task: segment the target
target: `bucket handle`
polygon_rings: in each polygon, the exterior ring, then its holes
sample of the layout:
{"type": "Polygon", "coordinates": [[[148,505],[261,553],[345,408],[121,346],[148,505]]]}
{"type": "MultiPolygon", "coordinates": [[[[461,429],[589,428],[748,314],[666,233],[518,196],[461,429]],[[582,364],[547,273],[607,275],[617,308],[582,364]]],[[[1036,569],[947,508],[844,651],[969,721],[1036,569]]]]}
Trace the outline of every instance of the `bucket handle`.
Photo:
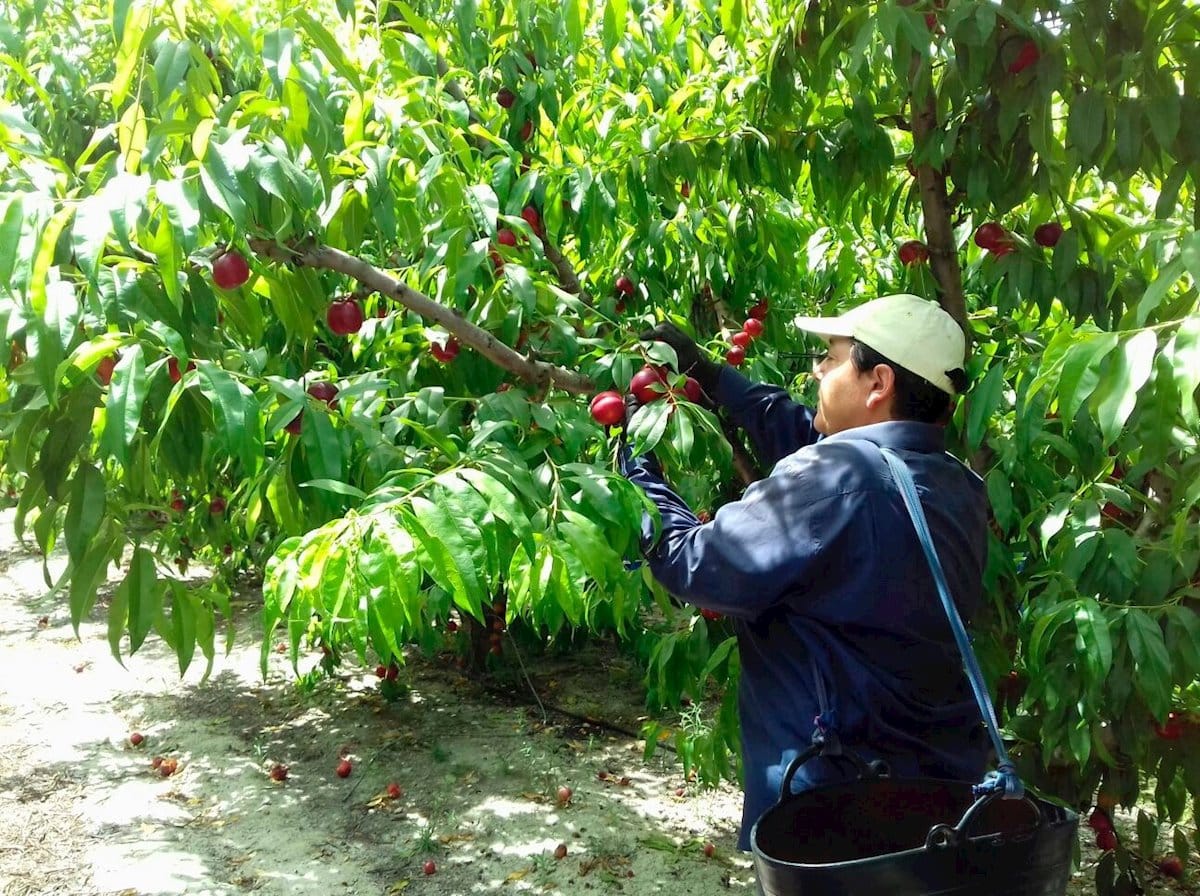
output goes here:
{"type": "MultiPolygon", "coordinates": [[[[1004,797],[999,791],[992,791],[979,796],[967,809],[956,825],[940,824],[934,825],[927,834],[925,845],[926,849],[955,848],[970,836],[969,828],[977,819],[988,804],[994,800],[1004,797]]],[[[1026,795],[1021,800],[1030,807],[1034,815],[1034,824],[1030,830],[1034,831],[1042,826],[1044,819],[1043,813],[1035,801],[1026,795]]]]}
{"type": "Polygon", "coordinates": [[[886,764],[881,762],[866,762],[854,752],[837,747],[831,749],[827,744],[815,743],[793,758],[785,769],[780,788],[779,803],[792,795],[791,788],[792,781],[799,768],[810,759],[820,755],[832,760],[843,760],[857,771],[859,778],[870,778],[883,776],[888,773],[886,764]]]}

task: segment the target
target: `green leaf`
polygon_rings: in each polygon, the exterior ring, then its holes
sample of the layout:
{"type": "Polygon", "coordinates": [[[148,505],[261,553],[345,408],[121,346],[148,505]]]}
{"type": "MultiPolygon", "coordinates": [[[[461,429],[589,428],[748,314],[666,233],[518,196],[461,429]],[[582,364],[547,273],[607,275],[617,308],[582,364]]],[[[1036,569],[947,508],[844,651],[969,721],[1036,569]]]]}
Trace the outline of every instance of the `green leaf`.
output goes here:
{"type": "Polygon", "coordinates": [[[138,432],[140,419],[148,385],[141,345],[134,344],[125,351],[115,367],[109,388],[109,394],[106,406],[105,428],[100,441],[100,450],[115,458],[122,466],[128,466],[128,450],[138,432]]]}
{"type": "Polygon", "coordinates": [[[216,413],[217,433],[220,445],[231,454],[240,458],[246,473],[253,473],[257,468],[262,456],[262,437],[258,405],[249,389],[243,385],[216,363],[203,359],[196,360],[200,389],[212,404],[216,413]]]}
{"type": "MultiPolygon", "coordinates": [[[[455,604],[471,615],[480,618],[482,605],[488,600],[475,569],[473,554],[455,520],[444,508],[427,499],[418,496],[410,500],[411,513],[402,512],[402,520],[406,528],[428,553],[433,563],[433,568],[428,571],[441,586],[452,595],[455,604]]],[[[477,550],[482,550],[482,545],[476,545],[477,550]]]]}
{"type": "Polygon", "coordinates": [[[73,478],[69,504],[64,525],[65,540],[70,560],[76,564],[82,561],[105,513],[106,489],[104,478],[100,470],[90,464],[80,464],[73,478]]]}
{"type": "Polygon", "coordinates": [[[363,89],[360,73],[349,61],[338,42],[328,30],[302,7],[291,7],[291,15],[308,36],[313,45],[321,52],[339,74],[344,78],[360,93],[363,89]]]}
{"type": "Polygon", "coordinates": [[[1107,619],[1100,604],[1092,598],[1084,598],[1077,603],[1074,615],[1076,631],[1075,646],[1076,656],[1086,669],[1092,686],[1099,687],[1103,684],[1112,666],[1113,650],[1107,619]]]}
{"type": "Polygon", "coordinates": [[[988,422],[997,409],[1003,397],[1005,366],[998,363],[992,365],[982,381],[973,388],[967,401],[968,410],[965,436],[968,447],[973,450],[980,445],[987,430],[988,422]]]}
{"type": "Polygon", "coordinates": [[[1169,291],[1184,273],[1184,260],[1181,256],[1174,259],[1160,270],[1157,277],[1150,283],[1137,306],[1134,321],[1137,326],[1141,326],[1145,324],[1151,312],[1161,304],[1169,291]]]}
{"type": "Polygon", "coordinates": [[[1125,627],[1128,638],[1128,646],[1134,662],[1135,684],[1155,718],[1164,719],[1171,703],[1171,662],[1159,624],[1142,609],[1132,608],[1127,611],[1125,618],[1125,627]]]}
{"type": "Polygon", "coordinates": [[[70,583],[68,599],[73,629],[79,638],[79,626],[84,617],[90,613],[98,590],[107,579],[108,563],[112,556],[116,539],[106,526],[98,535],[94,535],[87,547],[86,552],[79,562],[72,562],[69,567],[70,583]]]}
{"type": "Polygon", "coordinates": [[[630,449],[635,457],[642,456],[653,451],[662,438],[668,422],[671,407],[668,401],[658,400],[642,406],[635,411],[628,425],[628,437],[630,449]]]}
{"type": "Polygon", "coordinates": [[[1117,438],[1136,405],[1138,393],[1151,374],[1155,355],[1157,351],[1157,336],[1153,330],[1145,330],[1136,334],[1125,342],[1106,378],[1099,386],[1095,395],[1094,412],[1104,439],[1104,445],[1111,445],[1117,438]]]}
{"type": "Polygon", "coordinates": [[[1072,103],[1068,118],[1067,132],[1073,145],[1085,162],[1090,162],[1099,147],[1105,131],[1105,98],[1102,92],[1095,90],[1085,90],[1072,103]]]}
{"type": "Polygon", "coordinates": [[[359,499],[364,499],[368,496],[364,491],[350,484],[332,479],[315,479],[297,484],[301,488],[311,488],[349,496],[359,499]]]}
{"type": "Polygon", "coordinates": [[[1058,390],[1059,417],[1069,425],[1080,408],[1092,394],[1100,381],[1101,362],[1118,344],[1117,334],[1109,332],[1078,333],[1079,341],[1069,348],[1063,361],[1058,390]]]}
{"type": "Polygon", "coordinates": [[[183,583],[176,581],[170,581],[171,599],[171,620],[174,644],[181,676],[185,674],[193,658],[196,642],[196,619],[197,613],[192,598],[183,583]]]}
{"type": "Polygon", "coordinates": [[[149,549],[138,545],[129,564],[129,570],[118,590],[124,591],[127,604],[131,655],[135,653],[143,643],[161,609],[161,591],[158,587],[155,560],[149,549]]]}
{"type": "Polygon", "coordinates": [[[1180,409],[1185,420],[1194,427],[1200,424],[1200,408],[1195,400],[1190,400],[1200,385],[1200,315],[1193,314],[1184,319],[1168,347],[1166,355],[1169,359],[1177,388],[1182,399],[1180,409]]]}
{"type": "Polygon", "coordinates": [[[528,518],[521,510],[519,499],[514,495],[497,480],[482,470],[471,468],[459,468],[455,474],[466,481],[487,501],[489,510],[501,521],[516,538],[524,550],[527,559],[532,560],[536,552],[532,526],[528,518]]]}

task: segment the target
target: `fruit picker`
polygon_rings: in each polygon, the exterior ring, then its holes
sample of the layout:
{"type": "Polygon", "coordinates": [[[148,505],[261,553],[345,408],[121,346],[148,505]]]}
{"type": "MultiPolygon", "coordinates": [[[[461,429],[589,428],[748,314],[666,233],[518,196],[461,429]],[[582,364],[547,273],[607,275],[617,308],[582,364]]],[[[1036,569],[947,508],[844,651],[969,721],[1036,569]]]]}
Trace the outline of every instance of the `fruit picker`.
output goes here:
{"type": "MultiPolygon", "coordinates": [[[[868,761],[884,760],[894,774],[979,781],[987,761],[986,737],[931,572],[881,448],[894,450],[912,473],[959,612],[967,621],[981,607],[988,510],[981,478],[944,450],[944,423],[966,386],[964,333],[954,319],[934,302],[906,294],[884,296],[830,318],[797,317],[794,325],[824,342],[812,369],[820,387],[815,408],[796,403],[782,388],[753,382],[731,366],[708,359],[689,335],[667,322],[642,335],[673,347],[680,366],[747,435],[769,473],[704,524],[672,489],[652,456],[633,457],[627,446],[619,453],[621,472],[650,496],[661,514],[662,530],[656,539],[649,518],[643,521],[641,545],[651,572],[672,596],[728,616],[738,637],[741,668],[739,695],[745,793],[739,848],[748,849],[751,826],[778,796],[783,768],[812,742],[840,743],[868,761]]],[[[804,764],[792,787],[801,790],[840,776],[840,764],[824,758],[804,764]]]]}

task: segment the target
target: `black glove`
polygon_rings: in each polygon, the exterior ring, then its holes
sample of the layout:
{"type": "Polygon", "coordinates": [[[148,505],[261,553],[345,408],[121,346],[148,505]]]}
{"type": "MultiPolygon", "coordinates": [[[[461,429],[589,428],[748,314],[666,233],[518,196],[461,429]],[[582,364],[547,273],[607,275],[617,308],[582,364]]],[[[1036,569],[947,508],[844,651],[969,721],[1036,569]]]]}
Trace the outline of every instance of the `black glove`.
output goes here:
{"type": "Polygon", "coordinates": [[[664,322],[651,329],[640,334],[639,339],[650,341],[660,341],[672,347],[676,353],[680,372],[693,377],[710,397],[715,396],[721,365],[702,356],[699,348],[693,339],[672,323],[664,322]]]}

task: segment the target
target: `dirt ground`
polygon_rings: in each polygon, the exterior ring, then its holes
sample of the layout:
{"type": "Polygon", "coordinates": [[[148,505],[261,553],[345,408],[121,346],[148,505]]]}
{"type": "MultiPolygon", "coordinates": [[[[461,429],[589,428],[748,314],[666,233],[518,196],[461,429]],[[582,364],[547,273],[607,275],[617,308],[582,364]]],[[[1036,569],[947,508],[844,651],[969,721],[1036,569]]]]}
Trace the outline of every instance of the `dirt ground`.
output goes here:
{"type": "MultiPolygon", "coordinates": [[[[634,732],[642,709],[636,670],[598,652],[544,660],[531,673],[544,704],[569,712],[541,711],[531,696],[498,695],[439,663],[415,659],[401,674],[411,687],[396,703],[382,700],[375,675],[348,674],[304,693],[285,657],[272,652],[269,674],[262,679],[253,594],[244,603],[235,648],[217,658],[212,677],[201,684],[202,657],[181,680],[174,657],[153,636],[123,669],[110,655],[100,608],[74,636],[64,601],[46,595],[41,559],[13,539],[11,510],[0,513],[0,892],[6,896],[150,896],[160,894],[390,894],[605,893],[708,895],[757,892],[750,857],[734,850],[741,795],[732,786],[706,791],[686,782],[674,755],[664,750],[645,763],[639,741],[591,718],[634,732]],[[178,770],[167,778],[151,766],[155,756],[177,760],[178,770]],[[277,763],[288,766],[287,780],[274,782],[268,771],[277,763]],[[353,765],[348,778],[334,774],[343,757],[353,765]],[[572,790],[568,805],[557,799],[563,786],[572,790]]],[[[1071,882],[1071,896],[1090,893],[1096,855],[1085,827],[1081,835],[1083,864],[1071,882]]],[[[61,558],[50,558],[52,575],[62,568],[61,558]]]]}

